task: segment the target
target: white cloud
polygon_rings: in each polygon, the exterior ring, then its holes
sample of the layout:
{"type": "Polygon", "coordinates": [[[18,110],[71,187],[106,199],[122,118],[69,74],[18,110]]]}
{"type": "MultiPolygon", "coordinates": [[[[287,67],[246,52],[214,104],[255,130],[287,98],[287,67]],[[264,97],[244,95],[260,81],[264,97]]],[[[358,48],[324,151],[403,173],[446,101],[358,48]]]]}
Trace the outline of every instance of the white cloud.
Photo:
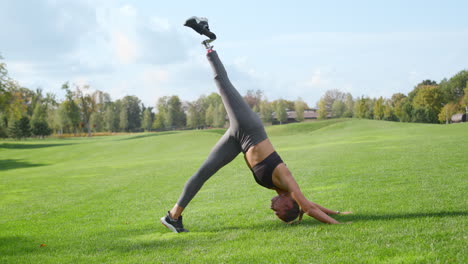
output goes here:
{"type": "Polygon", "coordinates": [[[153,16],[150,20],[150,27],[153,31],[158,32],[167,32],[171,29],[170,24],[168,20],[163,18],[153,16]]]}
{"type": "Polygon", "coordinates": [[[330,82],[325,73],[320,69],[314,70],[310,78],[304,82],[302,83],[306,86],[311,87],[322,87],[327,86],[330,82]]]}
{"type": "Polygon", "coordinates": [[[141,77],[146,86],[154,86],[169,81],[169,71],[167,70],[162,69],[158,67],[153,67],[151,66],[143,70],[141,77]]]}
{"type": "Polygon", "coordinates": [[[126,64],[134,63],[138,57],[139,56],[139,52],[138,47],[135,41],[134,41],[122,32],[113,32],[112,35],[112,40],[111,42],[113,46],[118,59],[121,63],[126,64]]]}
{"type": "Polygon", "coordinates": [[[135,17],[137,16],[137,12],[136,8],[128,4],[119,8],[120,13],[125,16],[131,17],[135,17]]]}

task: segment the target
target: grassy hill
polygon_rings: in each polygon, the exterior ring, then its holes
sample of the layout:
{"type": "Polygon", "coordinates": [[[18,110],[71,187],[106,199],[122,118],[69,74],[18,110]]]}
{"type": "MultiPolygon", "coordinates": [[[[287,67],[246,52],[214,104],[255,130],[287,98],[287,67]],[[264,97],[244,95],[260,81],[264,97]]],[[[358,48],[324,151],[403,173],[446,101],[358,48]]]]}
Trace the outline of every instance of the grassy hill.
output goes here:
{"type": "Polygon", "coordinates": [[[280,222],[269,208],[274,192],[257,185],[241,156],[213,176],[189,205],[184,215],[184,224],[192,232],[184,234],[172,234],[158,221],[175,203],[185,182],[204,160],[222,132],[218,130],[153,133],[108,137],[14,141],[0,141],[0,263],[376,263],[466,263],[468,160],[468,124],[438,125],[398,123],[378,121],[345,119],[267,127],[267,131],[275,147],[293,173],[306,196],[313,201],[335,210],[351,210],[355,214],[336,217],[340,221],[353,223],[344,225],[325,225],[307,216],[300,225],[287,225],[280,222]]]}

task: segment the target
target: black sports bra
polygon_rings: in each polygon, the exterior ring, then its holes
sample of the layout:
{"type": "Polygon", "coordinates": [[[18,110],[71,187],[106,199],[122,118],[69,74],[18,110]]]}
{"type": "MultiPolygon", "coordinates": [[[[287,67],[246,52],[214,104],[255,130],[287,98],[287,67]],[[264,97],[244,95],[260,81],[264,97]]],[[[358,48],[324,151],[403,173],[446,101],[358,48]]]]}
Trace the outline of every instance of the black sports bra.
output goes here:
{"type": "Polygon", "coordinates": [[[273,183],[272,178],[274,169],[281,163],[283,163],[283,162],[281,158],[277,153],[276,151],[275,151],[262,161],[254,166],[251,170],[257,183],[262,186],[267,188],[272,189],[276,187],[273,183]]]}

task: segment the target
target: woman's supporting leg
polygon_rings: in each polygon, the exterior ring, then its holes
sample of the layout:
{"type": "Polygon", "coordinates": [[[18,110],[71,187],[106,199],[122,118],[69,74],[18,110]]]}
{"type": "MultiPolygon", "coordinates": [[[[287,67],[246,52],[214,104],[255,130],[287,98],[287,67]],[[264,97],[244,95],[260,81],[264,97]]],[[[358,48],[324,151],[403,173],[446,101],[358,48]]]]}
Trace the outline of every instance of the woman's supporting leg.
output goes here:
{"type": "Polygon", "coordinates": [[[217,143],[211,151],[208,157],[195,174],[188,180],[180,197],[176,205],[171,212],[171,217],[176,218],[182,213],[181,208],[183,210],[196,194],[207,180],[221,168],[233,160],[241,151],[239,143],[230,135],[230,131],[228,130],[217,143]]]}

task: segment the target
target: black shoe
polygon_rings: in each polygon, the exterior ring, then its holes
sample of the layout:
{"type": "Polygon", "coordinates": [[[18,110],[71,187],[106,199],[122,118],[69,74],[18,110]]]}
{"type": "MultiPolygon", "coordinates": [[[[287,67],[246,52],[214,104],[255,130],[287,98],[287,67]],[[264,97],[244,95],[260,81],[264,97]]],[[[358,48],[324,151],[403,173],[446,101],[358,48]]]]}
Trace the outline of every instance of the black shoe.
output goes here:
{"type": "Polygon", "coordinates": [[[184,25],[191,28],[197,32],[202,35],[204,35],[210,38],[210,40],[214,40],[216,39],[216,35],[212,32],[210,31],[208,23],[208,19],[203,17],[199,17],[193,16],[186,20],[186,21],[184,25]]]}
{"type": "Polygon", "coordinates": [[[182,216],[179,217],[179,219],[173,219],[170,217],[170,213],[168,212],[166,216],[160,219],[161,223],[172,231],[178,233],[185,232],[189,232],[188,230],[184,229],[182,221],[182,216]]]}

